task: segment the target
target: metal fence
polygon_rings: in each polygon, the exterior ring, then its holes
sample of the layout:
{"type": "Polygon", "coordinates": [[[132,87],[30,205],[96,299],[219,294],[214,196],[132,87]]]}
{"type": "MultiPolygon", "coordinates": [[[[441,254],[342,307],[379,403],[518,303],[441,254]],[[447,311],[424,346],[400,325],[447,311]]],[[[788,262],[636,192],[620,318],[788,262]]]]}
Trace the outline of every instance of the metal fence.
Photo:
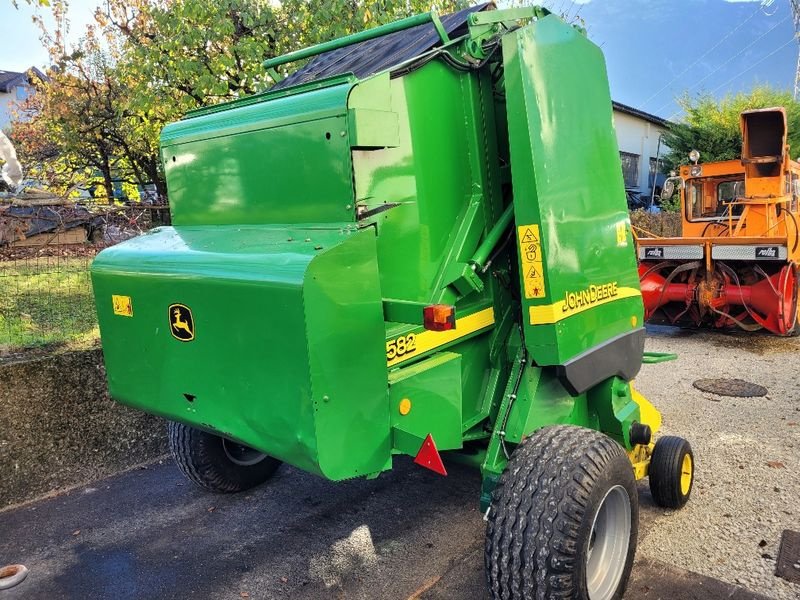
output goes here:
{"type": "Polygon", "coordinates": [[[102,249],[140,234],[155,226],[169,223],[169,210],[167,204],[137,204],[122,206],[95,205],[31,200],[0,203],[0,357],[27,349],[70,346],[83,347],[94,343],[98,335],[89,269],[93,256],[102,249]]]}

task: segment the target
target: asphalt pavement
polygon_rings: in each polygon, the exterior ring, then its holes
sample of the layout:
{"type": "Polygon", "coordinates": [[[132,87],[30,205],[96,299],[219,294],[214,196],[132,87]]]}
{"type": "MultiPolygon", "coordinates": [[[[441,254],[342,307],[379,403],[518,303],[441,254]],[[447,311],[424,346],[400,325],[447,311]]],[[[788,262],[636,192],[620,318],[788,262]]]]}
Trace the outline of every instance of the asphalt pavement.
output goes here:
{"type": "MultiPolygon", "coordinates": [[[[27,579],[17,587],[0,593],[0,600],[129,600],[177,598],[238,599],[472,600],[486,600],[483,571],[483,520],[478,508],[479,474],[468,468],[451,464],[446,479],[416,466],[408,459],[397,459],[396,468],[372,481],[356,480],[334,484],[284,465],[272,481],[247,493],[226,496],[207,493],[186,481],[169,459],[43,500],[0,512],[0,564],[23,563],[31,570],[27,579]]],[[[669,555],[660,560],[643,559],[636,562],[626,598],[683,600],[750,599],[761,598],[741,588],[669,566],[669,555]]],[[[646,536],[656,516],[662,516],[642,486],[640,537],[646,536]]]]}

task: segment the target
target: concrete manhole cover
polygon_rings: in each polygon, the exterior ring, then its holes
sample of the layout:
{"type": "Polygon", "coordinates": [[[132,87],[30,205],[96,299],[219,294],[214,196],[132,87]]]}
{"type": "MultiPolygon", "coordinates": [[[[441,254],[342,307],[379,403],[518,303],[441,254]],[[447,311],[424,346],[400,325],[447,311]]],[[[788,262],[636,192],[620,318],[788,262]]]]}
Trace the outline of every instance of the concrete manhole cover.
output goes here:
{"type": "Polygon", "coordinates": [[[694,382],[693,386],[702,391],[718,395],[737,397],[758,397],[765,396],[768,392],[767,388],[756,384],[739,379],[701,379],[694,382]]]}
{"type": "Polygon", "coordinates": [[[777,561],[775,574],[791,582],[800,583],[800,533],[790,530],[784,530],[781,542],[777,561]]]}

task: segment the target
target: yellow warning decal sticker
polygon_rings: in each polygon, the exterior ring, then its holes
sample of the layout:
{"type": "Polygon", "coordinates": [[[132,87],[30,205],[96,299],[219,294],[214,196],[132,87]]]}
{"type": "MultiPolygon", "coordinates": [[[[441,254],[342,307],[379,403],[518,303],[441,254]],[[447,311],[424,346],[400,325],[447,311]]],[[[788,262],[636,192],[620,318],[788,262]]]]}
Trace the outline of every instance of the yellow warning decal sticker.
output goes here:
{"type": "Polygon", "coordinates": [[[520,247],[521,267],[526,299],[537,298],[544,298],[546,294],[541,248],[540,233],[538,224],[518,226],[518,236],[520,247]]]}
{"type": "Polygon", "coordinates": [[[626,221],[622,220],[616,224],[616,237],[617,247],[625,247],[628,245],[627,236],[627,228],[626,221]]]}
{"type": "Polygon", "coordinates": [[[115,315],[130,317],[133,317],[132,301],[130,296],[116,295],[112,295],[112,299],[113,311],[115,315]]]}
{"type": "Polygon", "coordinates": [[[412,333],[386,341],[387,359],[387,366],[390,367],[446,344],[453,342],[494,324],[494,309],[490,307],[473,314],[457,319],[455,328],[447,331],[437,331],[425,330],[416,334],[412,333]]]}
{"type": "Polygon", "coordinates": [[[531,325],[551,324],[600,305],[625,298],[637,297],[642,294],[637,288],[619,287],[616,281],[604,284],[598,285],[592,285],[576,292],[566,292],[564,298],[552,304],[539,306],[530,306],[529,311],[531,325]]]}

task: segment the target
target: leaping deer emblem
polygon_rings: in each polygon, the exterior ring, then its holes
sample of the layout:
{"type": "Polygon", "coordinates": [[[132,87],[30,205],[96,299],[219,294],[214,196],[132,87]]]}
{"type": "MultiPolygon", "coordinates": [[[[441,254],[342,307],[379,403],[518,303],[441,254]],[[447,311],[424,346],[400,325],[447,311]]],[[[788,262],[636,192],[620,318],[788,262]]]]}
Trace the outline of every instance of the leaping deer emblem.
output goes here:
{"type": "Polygon", "coordinates": [[[186,316],[179,306],[173,306],[171,311],[172,315],[172,318],[170,322],[172,328],[172,332],[174,336],[183,341],[188,341],[194,337],[193,325],[191,317],[191,313],[188,308],[185,308],[186,312],[186,316]],[[181,332],[185,332],[185,334],[181,334],[181,332]]]}

